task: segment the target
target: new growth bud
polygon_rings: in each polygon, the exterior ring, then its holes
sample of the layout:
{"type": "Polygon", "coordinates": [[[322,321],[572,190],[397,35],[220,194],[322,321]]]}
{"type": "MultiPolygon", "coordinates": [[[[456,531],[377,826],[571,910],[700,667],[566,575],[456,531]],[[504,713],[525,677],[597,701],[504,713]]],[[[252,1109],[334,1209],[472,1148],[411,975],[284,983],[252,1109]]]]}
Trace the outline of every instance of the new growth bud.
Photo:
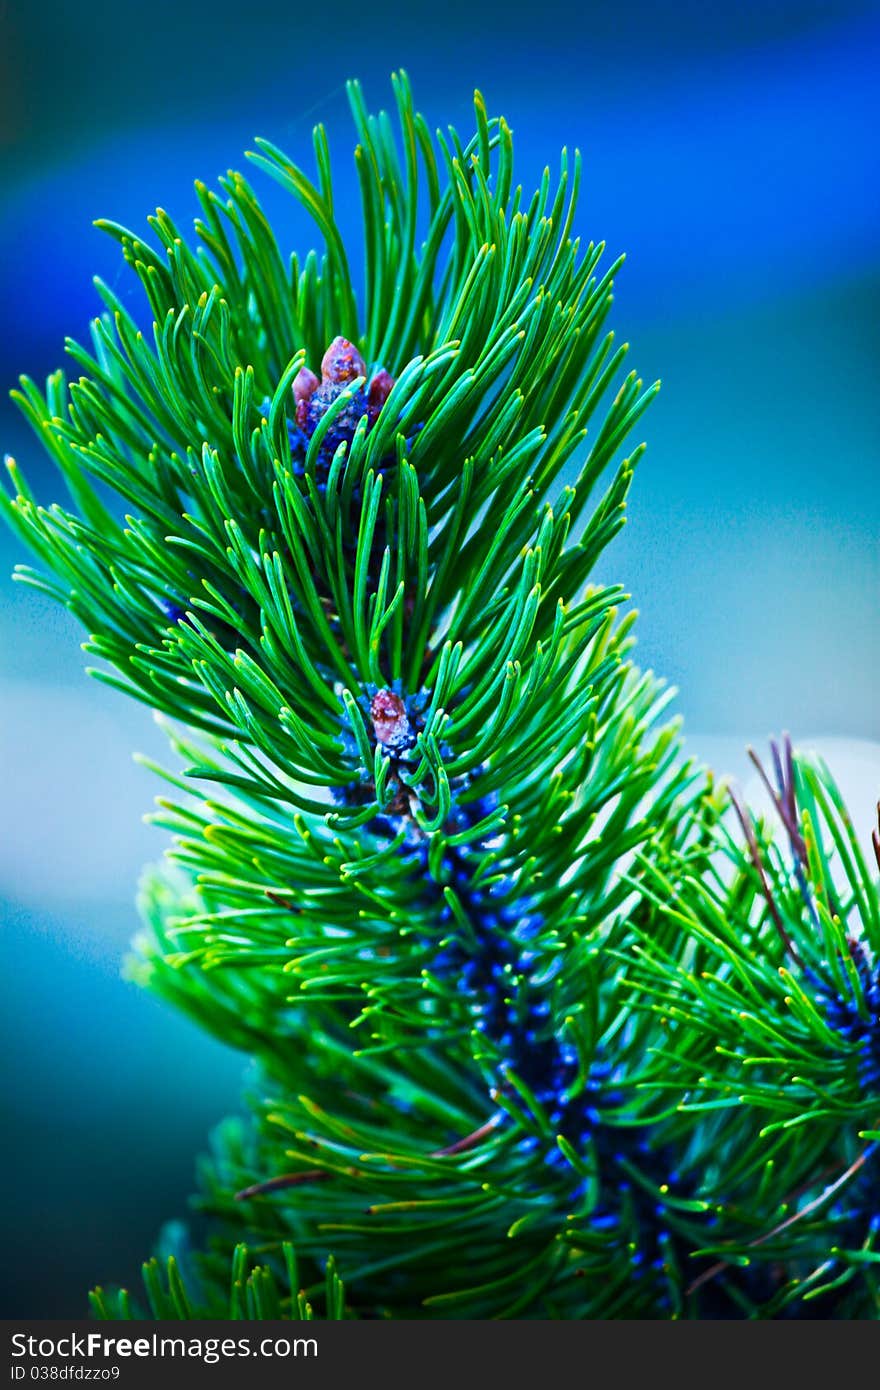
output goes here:
{"type": "Polygon", "coordinates": [[[370,715],[377,742],[387,748],[397,750],[412,743],[412,730],[403,699],[387,688],[381,690],[373,697],[370,708],[370,715]]]}
{"type": "Polygon", "coordinates": [[[351,400],[335,415],[333,425],[322,445],[318,465],[320,484],[340,442],[350,444],[361,419],[366,415],[368,428],[372,428],[394,385],[394,380],[384,368],[377,371],[367,385],[363,384],[367,369],[364,359],[355,345],[341,335],[333,339],[322,358],[320,379],[308,366],[301,367],[292,384],[295,425],[291,432],[291,445],[304,451],[324,415],[343,392],[348,391],[351,400]],[[355,388],[351,384],[360,379],[362,384],[355,388]]]}
{"type": "Polygon", "coordinates": [[[307,367],[303,366],[294,379],[292,387],[293,396],[296,404],[295,408],[296,422],[302,428],[306,423],[308,403],[320,383],[318,377],[307,367]]]}
{"type": "Polygon", "coordinates": [[[336,336],[325,353],[321,363],[321,372],[324,383],[343,384],[366,375],[366,365],[356,347],[342,336],[336,336]]]}
{"type": "Polygon", "coordinates": [[[389,396],[394,385],[394,380],[384,368],[375,374],[370,382],[367,395],[369,420],[372,425],[389,396]]]}

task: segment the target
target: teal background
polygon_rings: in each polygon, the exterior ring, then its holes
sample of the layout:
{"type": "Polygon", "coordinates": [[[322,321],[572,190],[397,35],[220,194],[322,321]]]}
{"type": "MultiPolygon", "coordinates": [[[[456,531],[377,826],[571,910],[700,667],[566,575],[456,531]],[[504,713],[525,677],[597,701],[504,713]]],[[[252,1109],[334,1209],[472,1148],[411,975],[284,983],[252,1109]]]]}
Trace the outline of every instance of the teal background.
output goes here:
{"type": "MultiPolygon", "coordinates": [[[[602,577],[624,581],[639,607],[639,658],[672,680],[698,754],[718,735],[734,747],[788,727],[796,737],[880,738],[876,628],[878,565],[878,107],[879,7],[862,3],[627,4],[392,4],[328,9],[267,3],[0,5],[0,387],[24,371],[39,378],[62,361],[64,334],[85,338],[98,272],[138,304],[138,288],[91,219],[104,215],[138,228],[157,203],[185,224],[195,212],[192,179],[213,180],[263,133],[309,166],[311,125],[320,118],[330,130],[342,199],[356,196],[343,80],[360,75],[371,106],[390,102],[389,72],[405,65],[428,121],[468,128],[475,84],[515,128],[520,180],[530,185],[565,142],[583,149],[586,179],[576,230],[628,253],[613,320],[642,375],[665,384],[643,427],[650,446],[631,500],[630,525],[603,562],[602,577]]],[[[119,963],[136,924],[132,895],[141,863],[160,854],[161,836],[140,823],[158,787],[129,755],[163,747],[148,715],[82,676],[81,635],[64,615],[7,579],[13,563],[26,558],[7,534],[0,534],[0,899],[3,963],[3,1315],[79,1316],[91,1283],[134,1280],[162,1220],[182,1213],[211,1124],[236,1104],[242,1061],[119,980],[119,963]]],[[[35,442],[5,400],[0,403],[0,446],[17,457],[46,501],[57,489],[35,442]]],[[[288,245],[304,245],[306,224],[273,188],[265,197],[288,245]]]]}

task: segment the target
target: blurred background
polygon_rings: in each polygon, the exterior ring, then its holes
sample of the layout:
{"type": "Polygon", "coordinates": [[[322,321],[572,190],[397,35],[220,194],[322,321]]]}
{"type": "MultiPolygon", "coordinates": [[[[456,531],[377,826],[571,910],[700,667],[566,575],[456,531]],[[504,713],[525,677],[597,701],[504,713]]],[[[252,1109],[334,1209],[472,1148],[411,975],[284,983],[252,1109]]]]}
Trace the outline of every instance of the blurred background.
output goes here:
{"type": "MultiPolygon", "coordinates": [[[[405,65],[428,123],[469,128],[473,86],[514,126],[521,182],[530,186],[566,143],[583,149],[586,178],[576,231],[628,253],[613,318],[645,380],[663,377],[663,392],[644,423],[649,450],[635,485],[627,530],[604,560],[602,578],[625,582],[639,608],[639,659],[675,683],[693,750],[723,771],[744,773],[743,746],[785,729],[830,751],[866,834],[880,784],[877,628],[880,220],[877,141],[880,8],[857,0],[741,0],[737,3],[497,4],[477,0],[335,8],[234,0],[66,3],[0,2],[0,449],[16,456],[44,501],[60,495],[49,466],[5,395],[21,371],[38,378],[62,363],[65,334],[83,339],[99,303],[90,278],[98,272],[139,312],[139,292],[111,241],[90,226],[99,215],[145,230],[144,216],[160,204],[182,225],[196,213],[192,179],[215,180],[262,133],[310,166],[310,127],[321,119],[332,136],[340,199],[356,198],[344,80],[359,75],[372,107],[390,104],[389,72],[405,65]]],[[[158,785],[130,754],[163,750],[148,713],[84,677],[80,633],[66,615],[8,577],[25,554],[0,531],[0,906],[4,963],[2,1149],[4,1316],[80,1316],[94,1282],[133,1282],[163,1220],[183,1213],[210,1127],[236,1104],[243,1061],[120,980],[120,963],[137,921],[132,899],[141,864],[161,854],[162,836],[142,824],[158,785]]],[[[264,190],[284,245],[302,245],[306,224],[272,187],[264,190]]]]}

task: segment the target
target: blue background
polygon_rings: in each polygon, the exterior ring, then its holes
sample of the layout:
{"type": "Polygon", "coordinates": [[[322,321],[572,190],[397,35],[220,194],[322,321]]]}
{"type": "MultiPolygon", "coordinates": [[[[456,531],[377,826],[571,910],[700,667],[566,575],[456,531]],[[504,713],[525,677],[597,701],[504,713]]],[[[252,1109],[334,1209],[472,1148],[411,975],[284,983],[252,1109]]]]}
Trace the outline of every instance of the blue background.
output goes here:
{"type": "MultiPolygon", "coordinates": [[[[624,581],[640,609],[639,658],[673,681],[697,753],[790,728],[796,737],[880,738],[876,629],[878,512],[878,71],[880,14],[876,5],[810,0],[734,4],[426,4],[329,7],[268,3],[28,4],[2,6],[0,44],[0,388],[24,372],[39,378],[62,362],[64,334],[83,338],[98,303],[90,277],[99,272],[136,306],[139,290],[91,219],[103,215],[137,228],[157,204],[184,224],[196,213],[192,179],[214,180],[262,133],[309,166],[311,125],[322,119],[331,133],[341,198],[356,196],[344,78],[360,76],[372,107],[390,103],[389,72],[405,65],[428,122],[469,128],[473,86],[514,126],[520,180],[531,185],[565,142],[583,149],[586,179],[576,230],[628,253],[613,319],[646,381],[661,376],[665,387],[644,423],[650,448],[635,487],[627,530],[604,560],[602,577],[624,581]]],[[[210,1126],[236,1104],[242,1061],[119,979],[119,963],[136,924],[132,895],[140,865],[161,853],[161,836],[140,822],[158,788],[130,751],[162,752],[149,715],[82,676],[81,634],[65,614],[7,579],[13,562],[28,559],[5,532],[0,535],[0,773],[0,856],[6,1081],[3,1089],[4,1315],[80,1315],[91,1283],[133,1281],[163,1219],[182,1212],[210,1126]]],[[[0,447],[16,456],[46,501],[59,492],[35,442],[6,400],[0,402],[0,447]]],[[[304,221],[269,188],[265,197],[288,245],[303,245],[304,221]]]]}

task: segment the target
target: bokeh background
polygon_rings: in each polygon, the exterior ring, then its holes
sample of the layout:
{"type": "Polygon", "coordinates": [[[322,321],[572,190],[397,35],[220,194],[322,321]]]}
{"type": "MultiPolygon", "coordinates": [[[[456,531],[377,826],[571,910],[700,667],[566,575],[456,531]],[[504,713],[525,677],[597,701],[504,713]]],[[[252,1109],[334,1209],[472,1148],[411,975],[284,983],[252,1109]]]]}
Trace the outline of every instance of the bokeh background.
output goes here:
{"type": "MultiPolygon", "coordinates": [[[[836,751],[865,827],[880,781],[870,742],[880,737],[877,651],[880,220],[877,142],[880,9],[857,0],[741,0],[737,3],[496,4],[480,0],[321,7],[248,0],[57,3],[0,2],[0,447],[17,457],[46,501],[57,493],[48,465],[4,395],[20,371],[39,378],[62,362],[64,334],[83,338],[98,302],[90,277],[98,272],[135,305],[139,290],[91,219],[102,215],[138,228],[157,204],[184,224],[196,213],[192,179],[214,180],[262,133],[308,164],[313,122],[329,127],[342,199],[356,197],[344,80],[359,75],[373,107],[390,102],[389,72],[405,65],[429,123],[468,127],[473,86],[515,127],[521,181],[530,185],[565,142],[585,152],[586,178],[577,231],[628,252],[614,317],[642,374],[665,385],[644,426],[650,446],[631,501],[630,525],[605,561],[603,577],[623,580],[640,607],[640,659],[676,683],[693,749],[726,771],[742,772],[744,743],[783,729],[836,751]]],[[[158,785],[130,756],[163,747],[148,715],[82,675],[81,635],[66,615],[8,578],[12,565],[28,557],[0,533],[0,902],[3,962],[2,1315],[79,1316],[94,1282],[133,1282],[163,1220],[185,1212],[196,1157],[214,1123],[236,1104],[243,1062],[123,982],[119,964],[136,925],[133,896],[140,865],[161,853],[161,835],[142,824],[158,785]]],[[[270,188],[265,196],[290,246],[306,231],[296,213],[270,188]]]]}

